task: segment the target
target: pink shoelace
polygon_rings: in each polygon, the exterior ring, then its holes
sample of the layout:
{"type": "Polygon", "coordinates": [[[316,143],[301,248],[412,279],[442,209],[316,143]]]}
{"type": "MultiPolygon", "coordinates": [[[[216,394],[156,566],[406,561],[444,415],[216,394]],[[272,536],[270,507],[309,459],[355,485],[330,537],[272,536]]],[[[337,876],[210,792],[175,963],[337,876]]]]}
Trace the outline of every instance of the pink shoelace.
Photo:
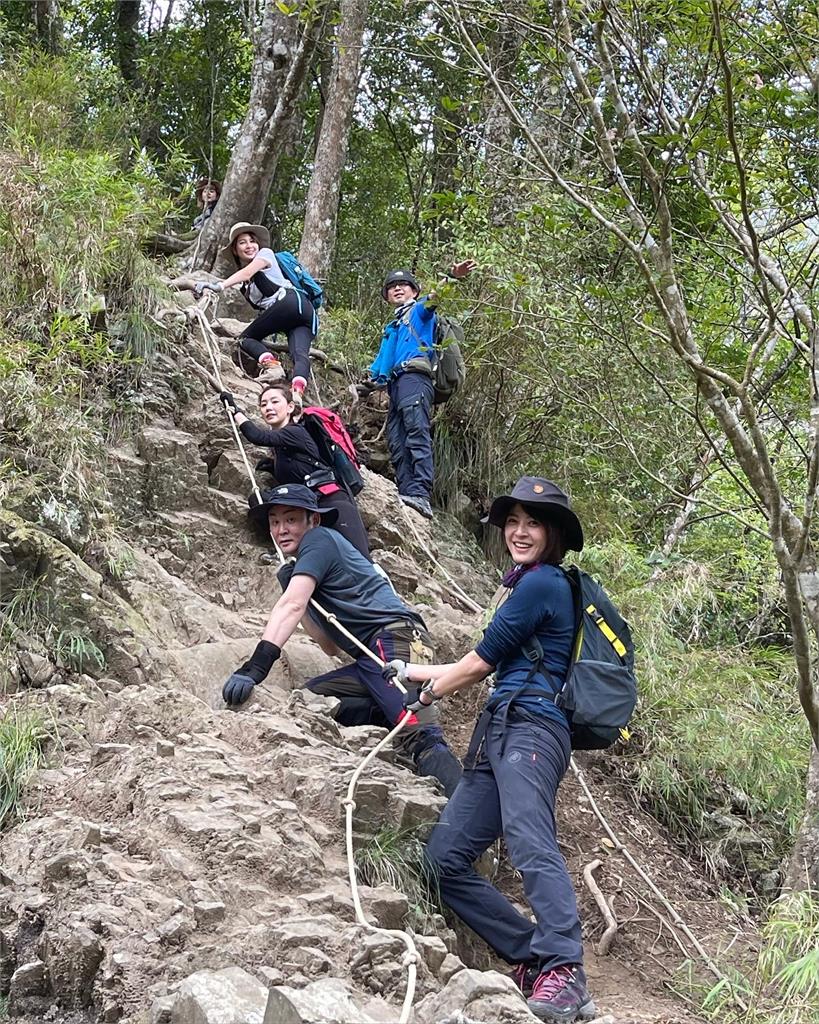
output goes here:
{"type": "Polygon", "coordinates": [[[570,967],[561,966],[547,973],[541,973],[536,980],[533,989],[532,998],[548,1000],[554,997],[568,985],[573,980],[574,974],[570,967]]]}

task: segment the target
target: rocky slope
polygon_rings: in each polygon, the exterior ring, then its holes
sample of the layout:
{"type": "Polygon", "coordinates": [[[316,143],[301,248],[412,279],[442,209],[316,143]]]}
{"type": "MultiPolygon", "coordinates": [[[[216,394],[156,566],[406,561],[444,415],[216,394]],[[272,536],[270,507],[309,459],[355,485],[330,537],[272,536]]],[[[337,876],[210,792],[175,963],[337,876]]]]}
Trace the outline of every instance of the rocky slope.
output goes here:
{"type": "MultiPolygon", "coordinates": [[[[331,716],[331,701],[306,694],[300,683],[333,664],[307,637],[296,635],[255,701],[236,712],[222,707],[221,682],[251,652],[278,587],[263,546],[245,527],[247,481],[227,423],[211,393],[189,365],[160,358],[145,386],[148,420],[134,443],[111,451],[105,471],[120,528],[118,543],[93,544],[78,524],[50,523],[28,500],[0,513],[0,582],[6,595],[36,582],[40,609],[48,607],[50,635],[91,638],[101,655],[78,666],[32,632],[16,633],[7,665],[5,708],[43,706],[57,737],[29,793],[26,816],[4,832],[0,846],[0,986],[12,1017],[25,1022],[156,1024],[272,1024],[279,1021],[397,1021],[406,982],[403,948],[397,939],[368,933],[355,925],[343,846],[341,800],[350,775],[382,730],[338,728],[331,716]]],[[[622,921],[612,956],[597,961],[592,948],[603,926],[592,899],[578,881],[589,945],[592,986],[611,1020],[659,1023],[694,1019],[664,991],[664,982],[683,957],[668,926],[621,858],[600,842],[602,831],[573,779],[567,782],[562,804],[566,857],[577,876],[594,856],[606,860],[599,877],[622,921]]],[[[401,593],[424,613],[443,659],[461,655],[475,636],[479,618],[459,601],[408,528],[407,516],[442,565],[477,602],[484,602],[497,580],[472,541],[443,517],[433,527],[399,505],[393,485],[368,472],[360,503],[376,554],[401,593]]],[[[438,918],[417,939],[420,955],[415,1020],[420,1024],[454,1021],[534,1021],[510,983],[494,972],[486,947],[438,918]]],[[[683,916],[719,943],[731,928],[712,891],[608,777],[601,759],[586,765],[598,799],[673,897],[683,916]]],[[[386,753],[375,761],[357,790],[356,841],[364,845],[383,827],[423,831],[444,804],[436,783],[412,776],[386,753]]],[[[363,891],[371,920],[391,929],[407,923],[408,896],[385,885],[363,891]]],[[[461,750],[477,694],[449,701],[444,722],[461,750]]],[[[225,341],[221,355],[221,375],[250,408],[256,387],[237,376],[225,341]]],[[[201,366],[209,366],[201,338],[194,330],[189,353],[201,366]]],[[[516,878],[501,866],[501,883],[516,888],[516,878]]]]}

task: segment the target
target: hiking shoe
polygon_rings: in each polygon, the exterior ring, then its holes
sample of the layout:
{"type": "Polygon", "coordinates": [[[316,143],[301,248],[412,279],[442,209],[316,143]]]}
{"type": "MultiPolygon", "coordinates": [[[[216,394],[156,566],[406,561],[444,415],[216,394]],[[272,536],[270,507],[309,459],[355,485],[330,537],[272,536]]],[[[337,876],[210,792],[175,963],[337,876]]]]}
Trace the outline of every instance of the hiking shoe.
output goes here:
{"type": "Polygon", "coordinates": [[[532,994],[535,982],[539,975],[539,968],[536,962],[534,963],[520,963],[510,972],[506,976],[510,978],[520,990],[523,996],[528,999],[532,994]]]}
{"type": "Polygon", "coordinates": [[[420,496],[412,495],[398,495],[401,502],[409,507],[414,509],[427,519],[433,519],[433,511],[428,499],[420,496]]]}
{"type": "Polygon", "coordinates": [[[540,1019],[555,1024],[569,1024],[579,1019],[592,1019],[596,1014],[596,1010],[586,987],[585,975],[580,964],[574,964],[541,971],[534,983],[532,994],[527,1000],[528,1009],[540,1019]]]}
{"type": "Polygon", "coordinates": [[[285,373],[280,361],[275,357],[260,363],[260,372],[256,380],[262,384],[274,383],[284,378],[285,373]]]}

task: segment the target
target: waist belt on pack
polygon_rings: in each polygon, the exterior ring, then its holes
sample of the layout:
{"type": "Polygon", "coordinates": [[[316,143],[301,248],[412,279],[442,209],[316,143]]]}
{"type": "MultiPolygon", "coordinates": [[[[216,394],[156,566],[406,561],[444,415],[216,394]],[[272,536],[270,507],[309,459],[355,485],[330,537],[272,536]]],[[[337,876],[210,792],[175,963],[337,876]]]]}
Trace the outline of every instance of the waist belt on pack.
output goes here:
{"type": "Polygon", "coordinates": [[[313,491],[324,485],[337,483],[335,475],[332,470],[324,468],[315,471],[304,477],[304,484],[313,491]]]}

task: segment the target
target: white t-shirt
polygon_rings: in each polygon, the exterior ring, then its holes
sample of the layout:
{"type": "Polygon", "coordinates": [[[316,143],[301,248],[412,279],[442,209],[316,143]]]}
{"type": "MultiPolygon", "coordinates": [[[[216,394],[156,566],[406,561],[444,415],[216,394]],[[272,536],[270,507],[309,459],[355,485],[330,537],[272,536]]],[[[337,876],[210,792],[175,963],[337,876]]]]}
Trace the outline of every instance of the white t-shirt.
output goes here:
{"type": "MultiPolygon", "coordinates": [[[[277,290],[282,287],[287,288],[293,288],[292,283],[285,277],[280,268],[273,251],[268,248],[260,248],[254,259],[262,259],[269,263],[268,267],[261,272],[277,290]]],[[[251,302],[264,309],[268,308],[274,303],[275,299],[274,295],[264,296],[252,280],[249,283],[248,296],[251,302]]]]}

